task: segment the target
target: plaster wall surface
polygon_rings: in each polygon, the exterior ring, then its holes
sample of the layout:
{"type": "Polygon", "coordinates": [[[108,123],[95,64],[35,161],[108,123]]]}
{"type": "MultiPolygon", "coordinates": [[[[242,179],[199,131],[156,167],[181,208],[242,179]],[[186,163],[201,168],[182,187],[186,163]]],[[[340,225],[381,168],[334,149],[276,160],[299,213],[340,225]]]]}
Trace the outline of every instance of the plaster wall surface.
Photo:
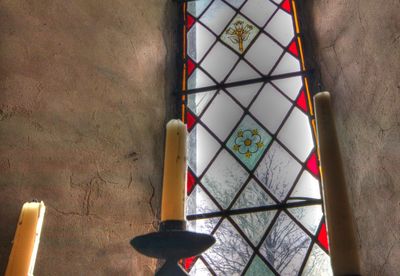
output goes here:
{"type": "Polygon", "coordinates": [[[128,244],[132,237],[152,230],[158,216],[163,155],[164,124],[171,116],[172,81],[176,78],[173,67],[166,70],[166,65],[175,54],[169,52],[173,47],[176,9],[173,2],[156,0],[140,1],[119,0],[115,1],[83,0],[70,1],[50,0],[35,1],[9,0],[0,2],[0,248],[0,275],[4,272],[20,210],[24,202],[36,198],[45,202],[47,209],[35,275],[153,275],[155,262],[136,253],[128,244]]]}
{"type": "Polygon", "coordinates": [[[308,27],[307,31],[311,36],[306,41],[310,56],[315,61],[316,75],[321,81],[323,89],[331,92],[342,156],[344,161],[350,201],[353,208],[361,256],[362,275],[400,275],[400,129],[400,1],[396,0],[383,1],[369,0],[339,0],[335,1],[323,0],[303,1],[303,17],[308,27]]]}

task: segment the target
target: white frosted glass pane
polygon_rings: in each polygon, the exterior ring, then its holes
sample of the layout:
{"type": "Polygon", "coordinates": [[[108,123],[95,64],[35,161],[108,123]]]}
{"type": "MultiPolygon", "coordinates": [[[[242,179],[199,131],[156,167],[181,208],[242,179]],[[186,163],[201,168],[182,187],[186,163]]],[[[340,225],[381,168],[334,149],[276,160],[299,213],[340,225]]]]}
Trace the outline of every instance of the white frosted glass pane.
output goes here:
{"type": "Polygon", "coordinates": [[[241,6],[245,0],[227,0],[228,3],[233,6],[237,8],[241,6]]]}
{"type": "Polygon", "coordinates": [[[203,115],[201,119],[218,137],[222,141],[224,141],[237,123],[243,112],[243,111],[227,94],[220,91],[203,115]]]}
{"type": "Polygon", "coordinates": [[[253,99],[261,87],[263,83],[256,83],[254,84],[246,85],[227,88],[227,91],[245,107],[247,107],[253,99]]]}
{"type": "Polygon", "coordinates": [[[188,89],[193,89],[198,88],[211,86],[216,84],[203,72],[200,69],[196,68],[189,78],[187,83],[188,87],[188,89]]]}
{"type": "Polygon", "coordinates": [[[297,98],[299,92],[303,85],[302,77],[298,76],[300,77],[293,77],[275,80],[276,81],[272,81],[277,87],[291,99],[294,100],[297,98]]]}
{"type": "Polygon", "coordinates": [[[270,84],[268,83],[262,90],[252,105],[250,111],[267,129],[273,133],[275,133],[281,124],[285,116],[292,104],[280,93],[270,84]]]}
{"type": "Polygon", "coordinates": [[[197,124],[191,131],[188,138],[188,164],[193,171],[196,175],[200,175],[218,150],[220,146],[219,144],[201,125],[197,124]]]}
{"type": "Polygon", "coordinates": [[[203,185],[218,202],[224,209],[227,208],[237,193],[248,177],[248,173],[226,150],[222,150],[202,179],[203,185]]]}
{"type": "Polygon", "coordinates": [[[252,79],[256,79],[261,77],[261,75],[259,74],[246,63],[245,61],[241,60],[236,66],[232,72],[229,76],[227,80],[227,83],[235,82],[239,81],[252,79]]]}
{"type": "Polygon", "coordinates": [[[236,62],[238,57],[234,52],[227,47],[222,44],[223,43],[218,42],[212,49],[201,64],[202,68],[206,70],[213,78],[219,82],[223,80],[236,62]]]}
{"type": "Polygon", "coordinates": [[[200,1],[191,1],[187,3],[187,11],[195,17],[198,17],[205,9],[211,2],[213,0],[202,0],[200,1]]]}
{"type": "Polygon", "coordinates": [[[284,200],[289,191],[293,185],[296,178],[302,166],[284,149],[278,143],[274,142],[264,158],[255,172],[255,176],[258,178],[261,183],[265,185],[268,190],[280,201],[284,200]]]}
{"type": "Polygon", "coordinates": [[[265,30],[270,34],[278,41],[283,45],[286,46],[290,43],[294,36],[294,30],[292,18],[289,14],[280,9],[278,11],[273,17],[266,27],[265,30]]]}
{"type": "Polygon", "coordinates": [[[203,92],[191,94],[188,95],[188,100],[187,105],[192,112],[198,116],[204,109],[206,106],[210,101],[214,95],[216,91],[217,90],[203,92]]]}
{"type": "Polygon", "coordinates": [[[194,61],[199,62],[207,51],[212,45],[212,44],[216,39],[216,37],[200,24],[196,22],[187,34],[188,48],[187,53],[194,61]]]}
{"type": "Polygon", "coordinates": [[[231,8],[226,4],[220,0],[215,0],[213,3],[202,16],[200,19],[201,23],[202,22],[218,35],[222,32],[235,13],[233,9],[231,8]]]}
{"type": "Polygon", "coordinates": [[[260,26],[264,26],[267,21],[271,16],[276,9],[277,9],[276,5],[272,4],[269,0],[248,0],[241,10],[241,12],[252,20],[257,24],[260,26]]]}
{"type": "Polygon", "coordinates": [[[307,171],[304,171],[302,175],[298,181],[291,195],[291,197],[303,197],[317,199],[321,199],[321,195],[319,181],[307,171]]]}
{"type": "Polygon", "coordinates": [[[301,71],[300,64],[298,60],[291,55],[287,53],[286,53],[281,60],[280,60],[278,65],[273,72],[272,75],[279,75],[288,73],[297,72],[301,71]]]}
{"type": "Polygon", "coordinates": [[[217,218],[203,219],[193,220],[187,221],[187,225],[188,231],[191,231],[199,233],[211,234],[212,230],[213,230],[220,219],[219,217],[215,217],[217,218]]]}
{"type": "Polygon", "coordinates": [[[245,56],[245,58],[257,68],[261,72],[265,75],[269,73],[275,64],[282,53],[283,49],[276,43],[264,34],[260,34],[260,35],[255,42],[250,48],[245,56]]]}
{"type": "Polygon", "coordinates": [[[197,260],[190,272],[189,275],[194,276],[212,276],[211,272],[209,271],[201,259],[197,259],[197,260]]]}
{"type": "Polygon", "coordinates": [[[241,194],[236,201],[232,208],[233,209],[239,209],[264,206],[276,204],[276,203],[273,199],[269,197],[267,193],[252,179],[246,186],[242,193],[241,194]]]}
{"type": "Polygon", "coordinates": [[[284,0],[271,0],[277,4],[279,4],[284,0]]]}
{"type": "Polygon", "coordinates": [[[278,139],[283,143],[303,162],[304,162],[310,153],[314,146],[309,120],[307,116],[297,108],[294,108],[288,119],[285,123],[278,135],[278,139]]]}
{"type": "Polygon", "coordinates": [[[328,254],[323,251],[317,244],[314,244],[313,248],[303,271],[302,276],[333,276],[333,275],[330,258],[328,254]]]}
{"type": "Polygon", "coordinates": [[[235,229],[229,221],[225,219],[221,224],[215,233],[216,243],[203,255],[205,259],[217,275],[240,275],[242,271],[243,271],[253,252],[251,248],[240,234],[235,229]]]}
{"type": "Polygon", "coordinates": [[[190,194],[187,200],[186,211],[187,209],[187,215],[200,214],[214,212],[219,211],[219,209],[199,185],[196,185],[192,192],[190,194]]]}
{"type": "Polygon", "coordinates": [[[303,226],[313,234],[315,235],[322,218],[323,214],[321,205],[314,205],[312,206],[308,206],[296,208],[289,208],[288,210],[303,226]]]}

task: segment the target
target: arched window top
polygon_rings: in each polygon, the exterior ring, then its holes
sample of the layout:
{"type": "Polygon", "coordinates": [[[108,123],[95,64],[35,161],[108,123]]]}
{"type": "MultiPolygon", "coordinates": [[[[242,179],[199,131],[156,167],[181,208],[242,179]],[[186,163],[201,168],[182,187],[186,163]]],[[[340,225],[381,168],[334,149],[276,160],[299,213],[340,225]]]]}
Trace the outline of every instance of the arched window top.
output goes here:
{"type": "Polygon", "coordinates": [[[183,56],[182,92],[183,115],[189,129],[189,158],[187,215],[189,230],[213,234],[218,242],[201,256],[185,260],[185,268],[193,275],[331,275],[331,270],[322,205],[318,159],[315,144],[314,119],[310,99],[297,20],[295,1],[283,0],[199,0],[182,2],[183,56]]]}

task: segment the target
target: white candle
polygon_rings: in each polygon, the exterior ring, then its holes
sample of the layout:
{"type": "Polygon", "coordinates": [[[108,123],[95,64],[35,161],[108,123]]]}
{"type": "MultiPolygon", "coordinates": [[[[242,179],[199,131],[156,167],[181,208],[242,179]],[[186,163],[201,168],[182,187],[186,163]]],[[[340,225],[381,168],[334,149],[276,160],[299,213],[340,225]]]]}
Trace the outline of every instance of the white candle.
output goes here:
{"type": "Polygon", "coordinates": [[[180,120],[172,120],[167,124],[166,131],[165,153],[164,162],[163,190],[162,195],[161,221],[172,220],[185,220],[185,198],[186,192],[187,158],[187,132],[186,125],[180,120]]]}
{"type": "Polygon", "coordinates": [[[324,201],[329,239],[331,262],[334,275],[360,275],[360,269],[357,242],[356,244],[355,234],[350,205],[348,199],[345,180],[337,137],[335,125],[330,102],[330,96],[329,92],[321,92],[314,96],[315,113],[317,128],[318,143],[321,162],[322,180],[324,201]]]}
{"type": "Polygon", "coordinates": [[[23,204],[13,242],[13,244],[6,271],[5,276],[20,276],[33,275],[34,268],[40,239],[41,232],[45,211],[45,205],[41,202],[31,202],[23,204]]]}

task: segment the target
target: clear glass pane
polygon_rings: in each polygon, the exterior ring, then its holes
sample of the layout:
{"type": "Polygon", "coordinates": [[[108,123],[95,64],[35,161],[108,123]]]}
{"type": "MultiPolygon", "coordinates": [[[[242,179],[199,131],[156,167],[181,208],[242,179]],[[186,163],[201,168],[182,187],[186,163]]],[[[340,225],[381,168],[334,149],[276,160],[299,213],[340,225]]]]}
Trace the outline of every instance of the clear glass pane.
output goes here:
{"type": "Polygon", "coordinates": [[[313,248],[309,257],[306,264],[302,274],[304,276],[321,276],[319,275],[328,276],[333,276],[333,272],[332,271],[330,257],[316,244],[314,244],[313,248]]]}
{"type": "Polygon", "coordinates": [[[322,206],[320,205],[315,205],[311,206],[307,206],[295,208],[289,208],[288,210],[303,226],[313,234],[316,234],[316,232],[321,221],[323,215],[322,210],[322,206]]]}
{"type": "Polygon", "coordinates": [[[215,134],[222,141],[224,141],[237,123],[242,115],[243,111],[226,93],[220,91],[213,101],[209,107],[205,112],[201,118],[201,119],[215,134]]]}
{"type": "Polygon", "coordinates": [[[267,21],[271,16],[273,13],[277,8],[276,6],[269,1],[265,0],[249,0],[243,7],[241,10],[242,13],[248,17],[253,21],[260,26],[264,26],[267,21]]]}
{"type": "Polygon", "coordinates": [[[196,185],[190,195],[187,199],[187,205],[186,209],[187,211],[187,215],[200,214],[208,213],[213,212],[219,211],[219,209],[204,191],[199,185],[196,185]]]}
{"type": "Polygon", "coordinates": [[[187,105],[192,112],[198,116],[199,116],[204,109],[210,101],[214,95],[216,91],[217,90],[212,90],[214,91],[208,91],[199,93],[191,94],[188,95],[187,105]]]}
{"type": "Polygon", "coordinates": [[[201,64],[202,68],[208,72],[217,82],[221,82],[227,75],[237,61],[238,57],[235,53],[226,46],[219,42],[217,42],[210,52],[201,64]]]}
{"type": "Polygon", "coordinates": [[[243,190],[233,206],[232,209],[240,209],[256,207],[271,205],[277,204],[276,203],[276,202],[268,196],[268,195],[259,185],[256,181],[252,179],[249,182],[246,186],[244,190],[243,190]]]}
{"type": "Polygon", "coordinates": [[[236,215],[232,216],[232,218],[235,222],[249,239],[255,247],[256,247],[265,233],[269,225],[273,219],[277,211],[263,211],[261,212],[254,212],[246,214],[236,215]]]}
{"type": "Polygon", "coordinates": [[[275,133],[278,129],[286,115],[288,111],[292,105],[290,101],[289,101],[268,82],[262,90],[250,108],[250,112],[267,128],[270,132],[275,133]]]}
{"type": "MultiPolygon", "coordinates": [[[[212,276],[211,272],[209,271],[201,259],[197,259],[196,263],[195,263],[190,272],[189,275],[194,276],[212,276]]],[[[190,1],[189,3],[191,3],[190,1]]]]}
{"type": "Polygon", "coordinates": [[[270,34],[279,42],[284,46],[286,46],[291,42],[294,37],[294,29],[292,17],[287,13],[280,9],[279,9],[275,15],[273,17],[266,27],[265,30],[266,31],[270,34]]]}
{"type": "Polygon", "coordinates": [[[232,72],[229,76],[226,82],[229,83],[235,82],[252,79],[256,79],[261,77],[261,75],[259,74],[244,61],[242,60],[241,59],[232,72]]]}
{"type": "Polygon", "coordinates": [[[215,83],[201,70],[197,68],[196,68],[192,74],[190,76],[187,82],[187,87],[188,89],[192,89],[206,87],[215,85],[215,83]]]}
{"type": "Polygon", "coordinates": [[[195,17],[197,17],[201,15],[201,14],[211,2],[213,0],[203,0],[199,1],[191,1],[187,3],[187,11],[195,17]]]}
{"type": "Polygon", "coordinates": [[[254,97],[260,89],[262,85],[262,83],[256,83],[254,84],[253,84],[238,86],[227,88],[227,91],[246,108],[247,108],[250,103],[253,99],[254,97]]]}
{"type": "Polygon", "coordinates": [[[225,28],[229,21],[231,20],[235,13],[233,9],[220,0],[215,0],[212,4],[203,15],[199,20],[212,30],[215,34],[219,35],[225,28]]]}
{"type": "Polygon", "coordinates": [[[302,112],[298,108],[294,108],[292,112],[289,117],[280,131],[278,135],[278,139],[285,144],[303,163],[309,155],[314,146],[310,124],[308,117],[302,112]]]}
{"type": "Polygon", "coordinates": [[[245,0],[228,0],[227,2],[231,5],[237,8],[238,8],[242,5],[245,0]]]}
{"type": "Polygon", "coordinates": [[[284,50],[280,46],[264,34],[260,34],[260,35],[248,51],[244,57],[257,68],[261,72],[265,75],[268,75],[271,70],[284,50]]]}
{"type": "Polygon", "coordinates": [[[220,145],[201,125],[197,124],[192,130],[189,134],[188,141],[188,164],[195,174],[199,176],[214,156],[220,147],[220,145]]]}
{"type": "Polygon", "coordinates": [[[237,193],[248,177],[248,173],[244,169],[226,150],[222,150],[218,156],[204,176],[202,182],[205,187],[218,202],[223,208],[227,208],[237,193]]]}
{"type": "Polygon", "coordinates": [[[281,60],[280,61],[278,65],[273,72],[272,75],[278,75],[296,72],[300,72],[301,71],[300,64],[299,60],[294,57],[290,54],[289,53],[285,53],[285,54],[281,60]]]}
{"type": "Polygon", "coordinates": [[[260,30],[257,27],[245,18],[239,14],[232,20],[232,21],[229,25],[225,30],[221,36],[222,40],[240,54],[244,52],[260,30]]]}
{"type": "Polygon", "coordinates": [[[255,172],[256,177],[263,183],[272,194],[274,194],[277,199],[281,201],[284,200],[291,187],[292,187],[297,176],[301,168],[301,165],[281,147],[278,143],[274,142],[264,158],[255,172]]]}
{"type": "Polygon", "coordinates": [[[188,56],[192,58],[194,61],[198,62],[202,59],[204,55],[211,46],[216,39],[216,37],[200,24],[196,22],[187,34],[187,50],[188,56]]]}
{"type": "Polygon", "coordinates": [[[248,169],[252,170],[255,166],[263,154],[265,150],[273,138],[257,123],[253,120],[250,116],[246,115],[232,134],[228,141],[226,145],[241,161],[248,169]]]}
{"type": "Polygon", "coordinates": [[[275,275],[261,259],[261,258],[256,255],[252,261],[252,262],[250,266],[247,271],[246,270],[245,276],[273,276],[275,275]]]}
{"type": "Polygon", "coordinates": [[[221,224],[215,233],[216,243],[203,255],[205,259],[217,275],[240,275],[250,258],[253,252],[251,248],[242,237],[234,228],[230,222],[225,219],[221,224]]]}
{"type": "Polygon", "coordinates": [[[301,230],[301,228],[284,213],[281,213],[273,226],[266,239],[261,246],[260,252],[276,270],[283,275],[298,275],[300,269],[308,249],[311,242],[311,238],[301,230]]]}
{"type": "Polygon", "coordinates": [[[215,217],[217,218],[203,219],[202,219],[187,221],[187,227],[188,231],[191,231],[199,233],[211,234],[220,219],[219,217],[215,217]]]}
{"type": "Polygon", "coordinates": [[[302,77],[293,77],[289,78],[279,79],[271,82],[274,84],[285,94],[292,100],[295,100],[297,97],[299,92],[303,85],[302,77]]]}

